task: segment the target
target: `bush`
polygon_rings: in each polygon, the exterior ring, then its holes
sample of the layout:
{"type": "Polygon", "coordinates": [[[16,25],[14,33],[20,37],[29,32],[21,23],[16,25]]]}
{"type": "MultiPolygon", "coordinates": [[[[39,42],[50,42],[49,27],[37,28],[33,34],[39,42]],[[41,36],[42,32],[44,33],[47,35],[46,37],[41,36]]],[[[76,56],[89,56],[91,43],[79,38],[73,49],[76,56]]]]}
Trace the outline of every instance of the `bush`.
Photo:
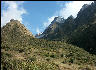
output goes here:
{"type": "Polygon", "coordinates": [[[45,57],[49,57],[49,54],[48,53],[43,55],[47,56],[45,57]]]}
{"type": "Polygon", "coordinates": [[[46,58],[47,61],[50,61],[50,58],[46,58]]]}
{"type": "Polygon", "coordinates": [[[19,53],[25,52],[24,51],[24,49],[19,49],[19,53]]]}
{"type": "Polygon", "coordinates": [[[61,62],[64,63],[64,64],[68,62],[65,60],[61,62]]]}
{"type": "Polygon", "coordinates": [[[1,57],[12,57],[12,55],[11,54],[2,52],[1,55],[1,57]]]}
{"type": "Polygon", "coordinates": [[[83,70],[92,70],[88,67],[84,68],[81,69],[83,70]]]}
{"type": "Polygon", "coordinates": [[[61,58],[62,57],[65,55],[61,54],[61,58]]]}
{"type": "Polygon", "coordinates": [[[75,55],[71,52],[72,53],[67,54],[66,57],[70,57],[75,55]]]}
{"type": "Polygon", "coordinates": [[[69,63],[73,63],[74,62],[74,58],[71,58],[69,61],[69,63]]]}
{"type": "Polygon", "coordinates": [[[57,57],[55,56],[57,55],[53,54],[51,55],[50,56],[50,57],[55,58],[57,57]]]}
{"type": "Polygon", "coordinates": [[[31,56],[32,57],[28,57],[29,61],[32,61],[30,62],[35,61],[36,61],[36,58],[31,56]]]}

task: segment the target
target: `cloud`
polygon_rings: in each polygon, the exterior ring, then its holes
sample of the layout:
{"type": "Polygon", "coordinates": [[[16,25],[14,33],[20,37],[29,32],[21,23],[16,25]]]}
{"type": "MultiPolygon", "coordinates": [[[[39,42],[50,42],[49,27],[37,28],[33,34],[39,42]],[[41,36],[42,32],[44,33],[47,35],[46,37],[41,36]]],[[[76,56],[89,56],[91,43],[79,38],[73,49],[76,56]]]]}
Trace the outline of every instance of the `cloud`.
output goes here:
{"type": "Polygon", "coordinates": [[[61,2],[61,5],[59,1],[60,6],[63,6],[64,5],[63,9],[62,7],[61,10],[59,12],[59,16],[63,16],[65,19],[69,17],[71,15],[73,15],[73,17],[76,17],[78,13],[84,4],[90,4],[94,1],[70,1],[72,2],[67,2],[63,4],[61,2]]]}
{"type": "Polygon", "coordinates": [[[38,34],[41,32],[39,28],[37,28],[36,31],[38,34]]]}
{"type": "Polygon", "coordinates": [[[26,10],[22,7],[24,6],[22,6],[24,2],[23,1],[17,2],[19,1],[2,1],[2,2],[4,6],[5,8],[6,6],[6,9],[2,9],[1,23],[1,27],[5,25],[6,25],[6,22],[7,24],[10,20],[11,19],[20,20],[18,21],[22,22],[22,15],[26,13],[26,10]]]}
{"type": "Polygon", "coordinates": [[[44,28],[48,27],[49,26],[56,16],[51,16],[53,17],[48,17],[48,20],[47,21],[43,23],[44,28]]]}
{"type": "Polygon", "coordinates": [[[54,15],[56,16],[48,17],[48,20],[45,22],[43,24],[44,29],[49,26],[54,19],[54,17],[59,16],[61,16],[65,18],[66,19],[71,15],[73,15],[73,17],[76,17],[78,13],[84,4],[90,4],[94,1],[57,1],[57,5],[59,5],[61,9],[59,11],[55,11],[53,15],[54,15]]]}
{"type": "Polygon", "coordinates": [[[71,2],[69,1],[56,1],[56,4],[60,6],[60,7],[64,7],[65,3],[71,2]]]}

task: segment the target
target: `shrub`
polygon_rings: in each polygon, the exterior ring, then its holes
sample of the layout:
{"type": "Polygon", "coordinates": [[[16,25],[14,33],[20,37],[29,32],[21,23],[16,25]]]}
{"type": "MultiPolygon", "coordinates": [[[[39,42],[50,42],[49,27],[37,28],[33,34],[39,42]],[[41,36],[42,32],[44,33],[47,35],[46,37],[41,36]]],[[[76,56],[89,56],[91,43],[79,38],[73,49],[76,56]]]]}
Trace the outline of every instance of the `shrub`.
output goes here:
{"type": "Polygon", "coordinates": [[[71,58],[69,61],[69,63],[73,63],[74,62],[74,58],[71,58]]]}
{"type": "Polygon", "coordinates": [[[32,57],[28,57],[29,61],[32,61],[30,62],[35,61],[36,61],[36,58],[31,56],[32,57]]]}
{"type": "Polygon", "coordinates": [[[50,57],[55,58],[57,57],[55,56],[57,55],[53,54],[51,55],[50,56],[50,57]]]}
{"type": "Polygon", "coordinates": [[[81,70],[92,70],[88,67],[84,68],[81,70]]]}
{"type": "Polygon", "coordinates": [[[64,63],[64,64],[68,62],[65,60],[61,62],[64,63]]]}
{"type": "Polygon", "coordinates": [[[25,52],[24,51],[24,49],[19,49],[19,53],[25,52]]]}
{"type": "Polygon", "coordinates": [[[46,58],[47,61],[50,61],[50,58],[46,58]]]}
{"type": "Polygon", "coordinates": [[[47,57],[49,57],[49,54],[43,54],[47,57]]]}
{"type": "Polygon", "coordinates": [[[1,55],[1,57],[12,57],[12,55],[11,54],[2,52],[1,55]]]}
{"type": "Polygon", "coordinates": [[[62,57],[65,55],[61,54],[61,58],[62,57]]]}

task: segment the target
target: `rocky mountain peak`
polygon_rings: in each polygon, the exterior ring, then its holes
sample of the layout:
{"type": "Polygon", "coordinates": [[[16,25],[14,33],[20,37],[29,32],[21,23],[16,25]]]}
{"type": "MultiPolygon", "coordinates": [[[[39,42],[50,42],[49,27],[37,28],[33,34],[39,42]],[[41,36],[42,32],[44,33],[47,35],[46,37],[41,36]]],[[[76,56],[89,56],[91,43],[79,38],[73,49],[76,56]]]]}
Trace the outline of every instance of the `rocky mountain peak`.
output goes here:
{"type": "Polygon", "coordinates": [[[81,9],[82,12],[85,8],[86,9],[89,5],[88,4],[84,4],[81,9]]]}
{"type": "Polygon", "coordinates": [[[54,22],[60,23],[64,23],[65,19],[61,16],[57,16],[59,17],[55,17],[53,21],[50,23],[56,23],[54,22]]]}

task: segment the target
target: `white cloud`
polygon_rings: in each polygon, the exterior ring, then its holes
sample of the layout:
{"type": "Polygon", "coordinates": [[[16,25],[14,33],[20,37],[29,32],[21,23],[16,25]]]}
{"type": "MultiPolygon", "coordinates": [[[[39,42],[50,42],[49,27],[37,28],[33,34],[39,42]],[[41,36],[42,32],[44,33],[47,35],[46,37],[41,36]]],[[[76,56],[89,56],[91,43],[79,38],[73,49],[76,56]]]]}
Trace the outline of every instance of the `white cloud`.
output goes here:
{"type": "Polygon", "coordinates": [[[48,21],[43,23],[44,28],[48,27],[54,19],[54,17],[57,17],[55,16],[51,16],[53,17],[48,17],[48,21]]]}
{"type": "Polygon", "coordinates": [[[39,34],[40,33],[40,29],[38,28],[37,27],[36,32],[39,34]]]}
{"type": "MultiPolygon", "coordinates": [[[[83,5],[86,4],[90,4],[94,1],[73,1],[65,3],[63,8],[61,8],[60,12],[59,10],[59,15],[64,17],[65,19],[69,17],[71,15],[73,15],[73,17],[76,17],[78,12],[79,12],[83,5]]],[[[63,5],[62,2],[61,5],[59,1],[60,6],[63,5]]]]}
{"type": "Polygon", "coordinates": [[[48,20],[47,21],[43,23],[43,27],[45,28],[49,26],[54,19],[54,17],[59,16],[61,16],[65,18],[66,19],[71,15],[73,15],[73,17],[76,17],[78,13],[84,4],[90,4],[94,1],[57,1],[57,4],[62,8],[58,11],[54,12],[54,15],[56,16],[48,17],[48,20]]]}
{"type": "Polygon", "coordinates": [[[20,20],[18,21],[22,22],[22,15],[26,13],[26,11],[22,6],[22,4],[25,2],[21,1],[19,2],[17,1],[3,1],[4,5],[6,8],[6,10],[3,9],[2,11],[1,22],[1,27],[5,25],[6,23],[10,21],[10,19],[20,20]]]}
{"type": "Polygon", "coordinates": [[[69,1],[56,1],[56,4],[60,6],[60,7],[64,7],[65,3],[71,2],[69,1]]]}

